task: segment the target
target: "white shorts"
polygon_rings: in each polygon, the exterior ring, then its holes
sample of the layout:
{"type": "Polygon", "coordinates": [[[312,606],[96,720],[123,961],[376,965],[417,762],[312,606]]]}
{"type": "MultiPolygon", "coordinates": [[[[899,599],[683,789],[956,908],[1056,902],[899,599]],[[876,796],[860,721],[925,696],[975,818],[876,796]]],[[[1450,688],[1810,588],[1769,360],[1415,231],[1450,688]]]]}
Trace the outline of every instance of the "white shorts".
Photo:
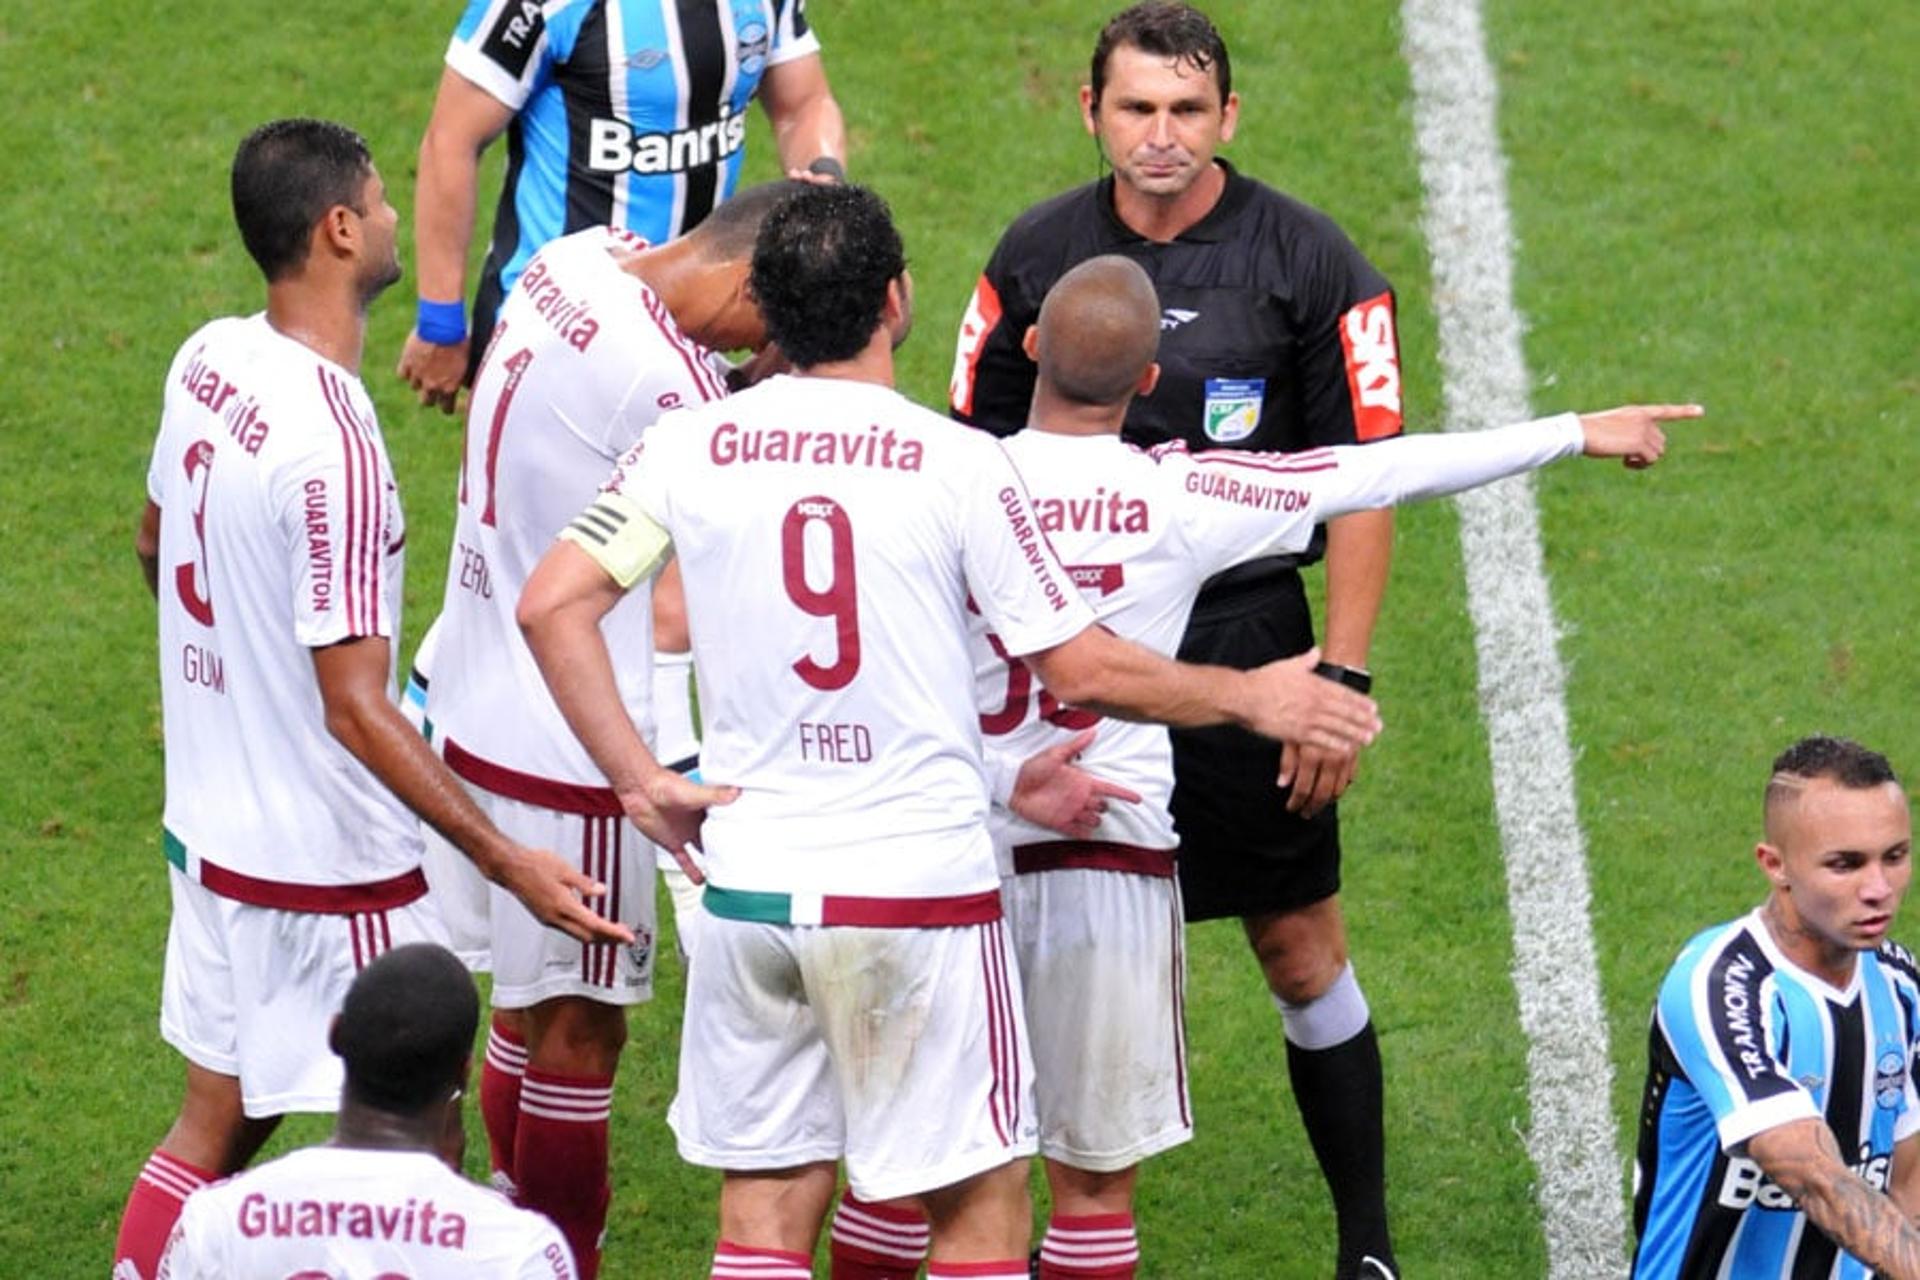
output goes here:
{"type": "Polygon", "coordinates": [[[526,1008],[552,998],[575,995],[608,1004],[631,1005],[651,999],[655,935],[654,847],[625,818],[570,814],[504,797],[470,785],[469,789],[478,804],[505,834],[525,845],[554,852],[609,888],[608,895],[589,904],[601,915],[627,925],[635,935],[634,944],[582,944],[558,930],[544,926],[508,891],[489,882],[493,1007],[504,1009],[526,1008]]]}
{"type": "Polygon", "coordinates": [[[1020,985],[1002,923],[911,929],[776,925],[708,915],[701,922],[699,958],[689,968],[678,1090],[668,1115],[683,1160],[733,1171],[772,1170],[844,1158],[854,1194],[877,1202],[943,1187],[1035,1152],[1031,1066],[1020,1006],[1020,985]]]}
{"type": "Polygon", "coordinates": [[[447,931],[450,947],[470,972],[483,973],[490,970],[491,927],[490,922],[491,886],[472,861],[429,825],[421,823],[421,834],[425,847],[422,866],[429,885],[429,898],[436,904],[447,931]]]}
{"type": "Polygon", "coordinates": [[[245,1115],[258,1118],[296,1112],[334,1112],[338,1107],[344,1070],[327,1043],[330,1026],[355,975],[366,963],[396,946],[417,941],[445,942],[445,935],[429,897],[389,910],[350,914],[316,914],[249,905],[216,894],[174,867],[169,867],[172,907],[164,973],[160,1027],[163,1038],[197,1066],[239,1079],[245,1115]]]}
{"type": "Polygon", "coordinates": [[[1003,900],[1025,992],[1025,1007],[1032,1036],[1041,1155],[1072,1167],[1095,1172],[1117,1172],[1193,1137],[1186,1073],[1184,1029],[1184,955],[1181,908],[1176,878],[1076,868],[1015,875],[1003,881],[1003,900]]]}

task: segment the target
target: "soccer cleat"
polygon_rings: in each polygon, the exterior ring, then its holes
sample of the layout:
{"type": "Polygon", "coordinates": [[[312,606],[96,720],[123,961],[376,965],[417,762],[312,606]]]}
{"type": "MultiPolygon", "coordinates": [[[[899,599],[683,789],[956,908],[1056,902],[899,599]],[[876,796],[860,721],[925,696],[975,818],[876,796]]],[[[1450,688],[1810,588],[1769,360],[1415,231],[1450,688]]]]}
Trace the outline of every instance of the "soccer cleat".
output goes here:
{"type": "Polygon", "coordinates": [[[1356,1280],[1400,1280],[1396,1271],[1386,1263],[1370,1255],[1366,1255],[1361,1259],[1356,1272],[1356,1280]]]}

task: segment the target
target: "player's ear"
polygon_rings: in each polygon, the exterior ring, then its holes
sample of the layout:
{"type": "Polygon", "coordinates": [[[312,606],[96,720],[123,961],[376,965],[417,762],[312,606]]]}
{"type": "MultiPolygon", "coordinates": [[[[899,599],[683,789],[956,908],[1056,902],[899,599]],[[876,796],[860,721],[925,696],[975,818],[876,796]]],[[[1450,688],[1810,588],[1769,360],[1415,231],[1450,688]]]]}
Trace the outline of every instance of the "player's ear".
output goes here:
{"type": "Polygon", "coordinates": [[[337,1056],[342,1056],[338,1038],[338,1033],[341,1019],[337,1013],[330,1021],[327,1040],[330,1051],[337,1056]]]}
{"type": "Polygon", "coordinates": [[[337,256],[348,256],[354,251],[361,236],[356,214],[345,204],[328,207],[316,227],[309,251],[323,249],[337,256]]]}
{"type": "Polygon", "coordinates": [[[1237,124],[1239,102],[1238,93],[1230,93],[1223,105],[1222,121],[1220,131],[1220,142],[1225,143],[1231,141],[1237,124]]]}
{"type": "Polygon", "coordinates": [[[1783,890],[1788,888],[1784,855],[1778,847],[1763,841],[1757,844],[1755,851],[1756,860],[1774,888],[1783,890]]]}
{"type": "Polygon", "coordinates": [[[1156,362],[1152,362],[1145,369],[1135,387],[1135,393],[1139,396],[1146,396],[1152,393],[1158,383],[1161,372],[1161,366],[1156,362]]]}
{"type": "Polygon", "coordinates": [[[1038,334],[1037,325],[1029,325],[1024,333],[1021,344],[1022,350],[1031,361],[1038,363],[1038,334]]]}
{"type": "Polygon", "coordinates": [[[1096,119],[1097,111],[1097,103],[1091,85],[1082,85],[1079,90],[1079,102],[1084,126],[1089,134],[1097,136],[1098,131],[1096,119]]]}

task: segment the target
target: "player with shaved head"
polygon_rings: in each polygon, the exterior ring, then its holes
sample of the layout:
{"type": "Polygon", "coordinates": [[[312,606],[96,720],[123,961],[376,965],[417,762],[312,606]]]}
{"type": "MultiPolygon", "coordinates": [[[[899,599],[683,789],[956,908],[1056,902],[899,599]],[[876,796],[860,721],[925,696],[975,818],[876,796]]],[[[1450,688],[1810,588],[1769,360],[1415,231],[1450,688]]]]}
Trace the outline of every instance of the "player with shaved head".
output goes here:
{"type": "Polygon", "coordinates": [[[1754,852],[1770,891],[1758,910],[1692,938],[1666,976],[1655,1007],[1635,1178],[1636,1280],[1688,1280],[1729,1275],[1766,1280],[1816,1275],[1844,1280],[1920,1277],[1920,1140],[1920,1107],[1911,1073],[1920,1042],[1920,977],[1911,954],[1887,936],[1911,877],[1911,815],[1908,799],[1885,756],[1847,740],[1820,736],[1802,739],[1777,757],[1763,794],[1763,838],[1754,852]]]}
{"type": "MultiPolygon", "coordinates": [[[[1190,452],[1179,442],[1148,451],[1123,443],[1119,431],[1134,395],[1151,393],[1159,376],[1160,305],[1148,275],[1130,258],[1101,255],[1068,270],[1048,293],[1022,345],[1039,366],[1027,428],[1003,442],[1029,485],[1040,526],[1103,625],[1160,653],[1174,654],[1203,581],[1234,564],[1303,548],[1323,519],[1453,492],[1576,454],[1650,464],[1665,447],[1658,421],[1698,413],[1692,406],[1633,407],[1462,435],[1424,436],[1302,453],[1190,452]]],[[[1003,876],[1003,898],[1032,1027],[1040,1145],[1054,1202],[1038,1273],[1050,1279],[1131,1276],[1138,1256],[1131,1201],[1140,1161],[1191,1137],[1182,1027],[1183,949],[1169,738],[1159,726],[1105,720],[1045,696],[985,618],[975,615],[972,636],[982,728],[992,754],[1011,762],[1099,726],[1082,766],[1145,797],[1142,804],[1109,806],[1089,837],[1064,841],[999,808],[990,819],[1003,876]]]]}

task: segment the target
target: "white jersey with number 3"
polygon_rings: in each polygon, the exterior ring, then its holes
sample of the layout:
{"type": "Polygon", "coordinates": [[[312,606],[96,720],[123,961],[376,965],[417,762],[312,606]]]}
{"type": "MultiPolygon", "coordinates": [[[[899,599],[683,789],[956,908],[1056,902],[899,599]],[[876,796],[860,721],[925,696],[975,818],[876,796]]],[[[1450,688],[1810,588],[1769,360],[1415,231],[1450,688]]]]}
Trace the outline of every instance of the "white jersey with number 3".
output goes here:
{"type": "Polygon", "coordinates": [[[158,583],[160,667],[165,744],[167,850],[182,870],[221,894],[298,909],[315,905],[301,888],[366,885],[416,873],[422,852],[414,816],[327,731],[311,651],[357,637],[384,637],[397,649],[405,533],[398,497],[374,410],[357,376],[272,328],[259,314],[211,321],[186,341],[172,364],[147,483],[149,497],[160,509],[158,583]]]}
{"type": "Polygon", "coordinates": [[[920,408],[883,385],[827,378],[779,377],[706,408],[669,416],[625,459],[610,484],[670,533],[683,567],[706,728],[701,769],[707,782],[742,786],[740,799],[708,813],[704,835],[711,885],[748,891],[903,898],[989,891],[999,882],[985,826],[986,796],[966,634],[969,594],[1015,655],[1062,644],[1093,621],[1038,529],[1022,482],[997,441],[920,408]]]}
{"type": "Polygon", "coordinates": [[[228,1280],[240,1277],[286,1277],[290,1280],[397,1277],[409,1280],[572,1280],[578,1273],[564,1240],[548,1220],[456,1175],[434,1155],[424,1152],[318,1147],[303,1149],[197,1192],[187,1200],[160,1264],[156,1280],[228,1280]]]}
{"type": "MultiPolygon", "coordinates": [[[[1028,483],[1041,527],[1102,623],[1117,634],[1167,655],[1175,654],[1201,583],[1211,575],[1240,562],[1305,548],[1316,524],[1342,514],[1450,493],[1578,453],[1583,440],[1577,417],[1562,417],[1479,433],[1418,436],[1290,454],[1220,451],[1189,454],[1180,443],[1143,451],[1112,436],[1078,436],[1027,429],[1003,441],[1028,483]]],[[[1161,851],[1177,844],[1168,807],[1172,782],[1170,743],[1164,728],[1104,719],[1081,767],[1142,793],[1143,804],[1111,804],[1091,839],[1161,851]]],[[[974,616],[972,643],[982,728],[992,751],[1021,760],[1092,723],[1092,716],[1053,704],[984,617],[974,616]]],[[[1015,845],[1058,837],[995,808],[995,835],[1002,852],[1015,845]]]]}
{"type": "MultiPolygon", "coordinates": [[[[628,233],[601,226],[549,243],[534,257],[501,306],[498,326],[475,382],[468,420],[457,517],[442,610],[430,713],[457,772],[462,772],[462,753],[537,778],[604,788],[605,779],[569,729],[521,636],[513,613],[528,577],[559,531],[592,499],[615,461],[667,410],[717,399],[726,392],[711,353],[683,335],[657,296],[611,256],[646,246],[628,233]]],[[[651,741],[650,593],[635,589],[600,624],[615,662],[623,703],[651,741]]]]}

